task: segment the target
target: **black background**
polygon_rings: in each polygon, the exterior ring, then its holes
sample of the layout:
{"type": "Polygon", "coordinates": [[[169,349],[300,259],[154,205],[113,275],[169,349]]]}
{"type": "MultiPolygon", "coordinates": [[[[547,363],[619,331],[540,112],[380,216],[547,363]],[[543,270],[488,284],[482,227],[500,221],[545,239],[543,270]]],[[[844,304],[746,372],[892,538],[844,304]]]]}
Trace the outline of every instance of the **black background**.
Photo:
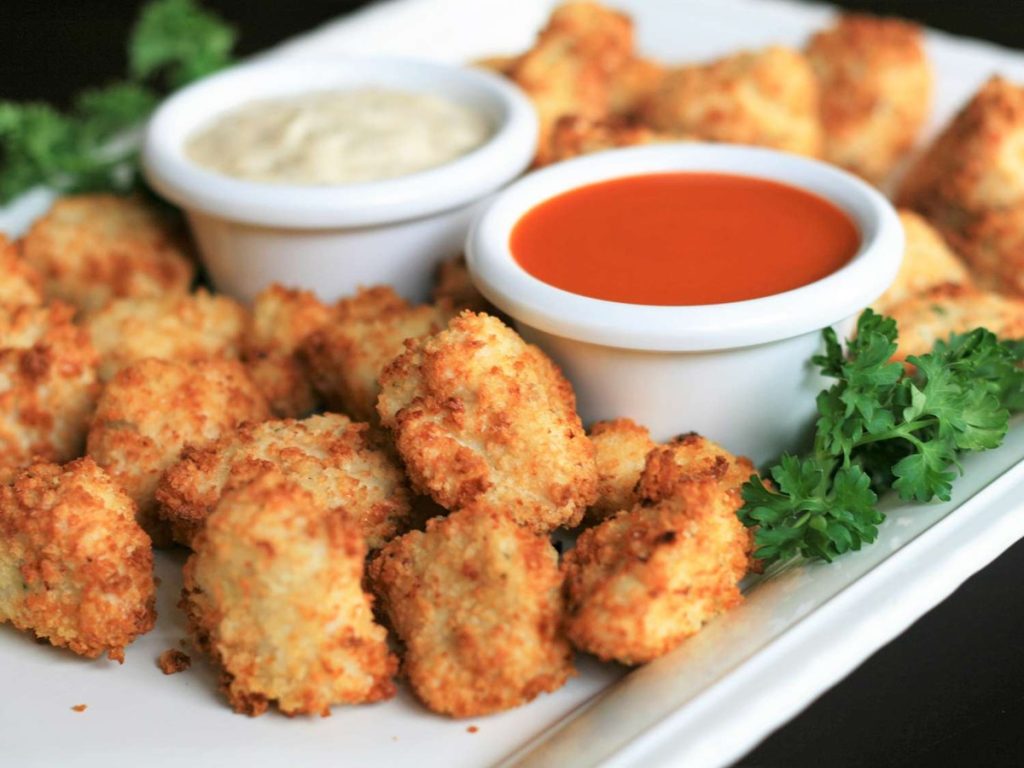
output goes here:
{"type": "MultiPolygon", "coordinates": [[[[1021,766],[1024,760],[1024,543],[1019,544],[965,584],[952,596],[741,761],[740,766],[786,766],[793,768],[864,766],[1021,766]]],[[[81,89],[116,77],[125,70],[124,41],[139,2],[113,0],[0,0],[0,97],[64,102],[81,89]]],[[[919,0],[915,2],[867,2],[852,0],[837,5],[910,17],[939,28],[1024,49],[1024,0],[973,3],[960,0],[919,0]]],[[[320,0],[205,0],[240,28],[239,52],[252,53],[364,3],[320,0]]]]}

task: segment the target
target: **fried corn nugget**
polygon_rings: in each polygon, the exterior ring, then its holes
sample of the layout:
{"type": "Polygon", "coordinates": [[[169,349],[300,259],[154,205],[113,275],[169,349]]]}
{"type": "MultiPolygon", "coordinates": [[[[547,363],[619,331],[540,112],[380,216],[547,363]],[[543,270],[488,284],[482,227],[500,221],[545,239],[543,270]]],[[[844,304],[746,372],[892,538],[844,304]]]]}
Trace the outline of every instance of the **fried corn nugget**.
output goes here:
{"type": "Polygon", "coordinates": [[[640,505],[622,512],[583,532],[563,562],[567,600],[566,631],[573,645],[604,660],[616,660],[625,664],[641,664],[663,655],[700,630],[711,619],[743,601],[738,585],[748,568],[749,535],[736,516],[737,502],[714,477],[690,479],[681,472],[672,492],[650,506],[640,505]]]}
{"type": "Polygon", "coordinates": [[[716,443],[696,433],[690,433],[679,436],[664,446],[658,446],[648,454],[636,491],[640,499],[652,502],[657,502],[673,494],[681,480],[692,480],[715,479],[732,504],[738,509],[742,501],[739,488],[756,472],[754,465],[747,457],[733,455],[716,443]]]}
{"type": "Polygon", "coordinates": [[[651,438],[649,430],[626,418],[597,422],[592,426],[589,435],[595,451],[598,474],[598,498],[587,511],[587,519],[592,522],[599,522],[619,511],[632,508],[639,500],[636,490],[649,453],[658,446],[651,438]]]}
{"type": "Polygon", "coordinates": [[[20,256],[18,248],[0,232],[0,305],[37,305],[43,303],[42,290],[42,276],[20,256]]]}
{"type": "Polygon", "coordinates": [[[885,312],[887,308],[942,284],[948,283],[968,285],[973,281],[966,266],[948,246],[940,235],[924,218],[909,210],[900,210],[899,214],[906,240],[902,264],[894,282],[882,297],[877,300],[874,306],[877,311],[885,312]]]}
{"type": "Polygon", "coordinates": [[[812,37],[806,51],[821,86],[821,114],[824,127],[824,158],[875,183],[882,181],[914,143],[928,118],[931,106],[933,75],[923,43],[923,36],[919,26],[900,20],[853,14],[841,16],[836,24],[812,37]]]}
{"type": "Polygon", "coordinates": [[[74,311],[71,307],[56,302],[48,306],[22,306],[0,305],[0,482],[8,479],[12,470],[27,465],[34,458],[62,462],[81,456],[84,449],[86,432],[99,392],[96,370],[97,358],[86,333],[72,322],[74,311]]]}
{"type": "Polygon", "coordinates": [[[893,359],[902,360],[911,355],[922,355],[930,352],[937,341],[946,340],[953,333],[964,333],[979,327],[986,328],[1001,338],[1014,339],[1024,338],[1024,299],[1006,296],[965,285],[947,284],[934,287],[887,308],[886,313],[896,321],[898,332],[898,349],[893,359]]]}
{"type": "Polygon", "coordinates": [[[403,349],[403,342],[409,338],[418,338],[440,330],[452,313],[448,306],[410,305],[386,285],[361,290],[354,296],[337,303],[335,321],[308,337],[302,345],[302,353],[314,387],[330,409],[342,411],[359,420],[375,424],[377,420],[376,403],[380,389],[379,380],[382,371],[403,349]]]}
{"type": "Polygon", "coordinates": [[[372,598],[361,588],[366,547],[358,528],[346,516],[333,513],[317,503],[312,494],[273,471],[224,496],[196,540],[195,551],[186,563],[181,605],[187,616],[189,631],[197,647],[210,656],[221,673],[221,687],[234,711],[252,716],[264,713],[272,701],[283,714],[330,714],[331,705],[376,701],[393,696],[397,662],[387,648],[386,631],[372,620],[372,598]]]}
{"type": "Polygon", "coordinates": [[[540,122],[540,147],[545,147],[554,124],[563,116],[577,114],[589,118],[607,117],[611,108],[612,78],[632,59],[634,46],[632,23],[626,15],[604,7],[595,2],[569,2],[555,9],[546,26],[539,34],[534,47],[518,58],[508,74],[528,95],[536,108],[540,122]]]}
{"type": "Polygon", "coordinates": [[[244,340],[244,360],[251,377],[265,394],[275,415],[295,418],[307,415],[316,409],[318,402],[308,375],[298,355],[299,349],[307,338],[328,324],[332,317],[332,310],[318,300],[312,292],[286,288],[275,283],[256,296],[244,340]]]}
{"type": "Polygon", "coordinates": [[[247,421],[261,421],[270,417],[265,399],[248,377],[239,361],[212,359],[187,364],[150,358],[134,363],[123,369],[107,384],[100,398],[87,438],[87,453],[123,488],[136,504],[139,522],[158,546],[167,544],[170,537],[155,512],[155,489],[162,473],[178,459],[183,449],[190,444],[201,445],[213,441],[247,421]]]}
{"type": "Polygon", "coordinates": [[[549,358],[494,317],[465,311],[450,322],[446,330],[413,343],[383,372],[378,407],[382,424],[390,429],[415,489],[431,495],[438,504],[452,511],[478,501],[502,508],[519,523],[540,532],[579,524],[585,508],[597,499],[597,475],[594,450],[581,425],[572,388],[549,358]]]}
{"type": "Polygon", "coordinates": [[[559,689],[573,673],[570,648],[561,631],[562,601],[557,552],[546,538],[518,527],[503,512],[480,505],[429,521],[424,532],[411,532],[388,544],[369,567],[370,582],[391,625],[404,646],[403,670],[417,696],[432,710],[459,718],[483,715],[525,704],[541,693],[559,689]]]}
{"type": "Polygon", "coordinates": [[[641,116],[646,105],[660,86],[667,70],[660,64],[652,60],[641,57],[632,57],[616,71],[610,82],[610,114],[624,118],[633,119],[641,116]]]}
{"type": "Polygon", "coordinates": [[[979,285],[1006,293],[1024,295],[1024,170],[1024,157],[1020,150],[1024,140],[1024,88],[994,76],[974,95],[907,173],[898,196],[899,203],[925,216],[967,263],[979,285]]]}
{"type": "Polygon", "coordinates": [[[615,148],[645,145],[683,139],[658,133],[645,126],[632,124],[612,119],[592,120],[578,116],[566,116],[557,121],[551,133],[547,146],[539,150],[535,165],[542,166],[583,155],[615,148]]]}
{"type": "Polygon", "coordinates": [[[777,46],[754,52],[743,52],[703,65],[687,66],[668,72],[645,110],[645,122],[656,131],[686,135],[705,140],[763,146],[810,156],[820,156],[822,149],[823,134],[819,112],[819,86],[809,62],[800,52],[777,46]]]}
{"type": "Polygon", "coordinates": [[[23,255],[26,261],[44,276],[46,296],[66,301],[85,311],[100,309],[110,298],[156,296],[172,292],[185,293],[194,277],[194,267],[179,236],[161,215],[137,199],[97,194],[66,197],[58,200],[48,213],[35,222],[23,240],[23,255]]]}
{"type": "Polygon", "coordinates": [[[247,320],[247,313],[239,303],[225,296],[211,294],[201,288],[196,293],[144,298],[113,299],[102,309],[88,316],[85,325],[100,356],[99,374],[102,381],[109,381],[119,370],[146,357],[185,362],[217,357],[236,359],[240,356],[242,334],[247,320]]]}
{"type": "Polygon", "coordinates": [[[123,661],[125,647],[153,627],[155,620],[155,589],[151,543],[134,518],[134,504],[91,459],[82,458],[65,465],[36,463],[23,470],[8,484],[0,487],[0,622],[9,621],[16,627],[86,657],[96,658],[105,653],[112,660],[123,661]]]}
{"type": "Polygon", "coordinates": [[[168,522],[175,540],[189,547],[225,491],[243,484],[273,467],[312,495],[317,504],[350,516],[360,525],[370,549],[374,551],[399,532],[410,512],[409,496],[402,471],[385,452],[374,447],[368,439],[365,424],[353,423],[343,415],[325,414],[299,421],[279,420],[245,425],[212,443],[186,448],[180,460],[166,471],[156,491],[160,517],[168,522]]]}

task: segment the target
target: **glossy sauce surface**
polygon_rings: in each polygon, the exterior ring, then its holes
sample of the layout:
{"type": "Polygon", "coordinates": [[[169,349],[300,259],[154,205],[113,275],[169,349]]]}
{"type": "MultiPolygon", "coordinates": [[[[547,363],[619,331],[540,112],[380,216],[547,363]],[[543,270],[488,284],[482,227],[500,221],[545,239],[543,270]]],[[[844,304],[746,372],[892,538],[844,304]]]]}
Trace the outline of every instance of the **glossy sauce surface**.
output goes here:
{"type": "Polygon", "coordinates": [[[514,257],[527,272],[547,283],[579,295],[625,303],[652,305],[705,305],[747,300],[776,294],[814,282],[838,270],[857,253],[861,235],[850,217],[833,203],[796,187],[752,177],[712,173],[680,172],[626,177],[581,187],[550,199],[527,212],[511,231],[510,246],[514,257]]]}

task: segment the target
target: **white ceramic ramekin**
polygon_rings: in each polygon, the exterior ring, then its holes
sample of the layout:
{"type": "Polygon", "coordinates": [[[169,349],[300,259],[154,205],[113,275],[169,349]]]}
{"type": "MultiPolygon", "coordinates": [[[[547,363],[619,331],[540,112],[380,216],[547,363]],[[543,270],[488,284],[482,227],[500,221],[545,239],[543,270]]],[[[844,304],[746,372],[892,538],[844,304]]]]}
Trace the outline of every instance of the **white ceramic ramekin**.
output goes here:
{"type": "Polygon", "coordinates": [[[881,295],[893,281],[903,256],[903,232],[893,207],[872,187],[834,167],[799,156],[750,147],[688,143],[622,149],[583,157],[530,174],[501,192],[475,223],[468,238],[467,253],[473,279],[485,296],[514,319],[521,334],[544,349],[562,368],[574,386],[584,422],[627,416],[649,427],[658,441],[695,430],[760,463],[802,445],[815,412],[815,397],[823,382],[808,361],[820,348],[820,330],[830,325],[846,333],[858,312],[881,295]],[[648,306],[598,300],[558,289],[528,274],[513,257],[509,245],[510,231],[526,212],[543,201],[574,188],[614,178],[672,171],[722,172],[776,180],[811,191],[835,203],[853,218],[861,234],[861,248],[849,263],[826,278],[794,290],[755,300],[703,306],[648,306]]]}
{"type": "Polygon", "coordinates": [[[513,86],[486,72],[416,60],[355,58],[344,59],[261,62],[238,67],[204,80],[176,94],[161,106],[147,127],[143,155],[146,177],[156,190],[185,210],[211,279],[218,290],[248,301],[271,281],[311,289],[327,301],[352,292],[359,286],[388,282],[409,299],[425,299],[436,262],[461,250],[470,221],[484,199],[521,173],[533,157],[537,135],[536,114],[526,98],[513,86]],[[415,174],[369,183],[322,186],[283,185],[240,180],[201,168],[188,158],[184,149],[188,137],[224,112],[255,100],[307,92],[372,86],[430,92],[481,110],[493,122],[494,134],[484,145],[453,162],[415,174]]]}

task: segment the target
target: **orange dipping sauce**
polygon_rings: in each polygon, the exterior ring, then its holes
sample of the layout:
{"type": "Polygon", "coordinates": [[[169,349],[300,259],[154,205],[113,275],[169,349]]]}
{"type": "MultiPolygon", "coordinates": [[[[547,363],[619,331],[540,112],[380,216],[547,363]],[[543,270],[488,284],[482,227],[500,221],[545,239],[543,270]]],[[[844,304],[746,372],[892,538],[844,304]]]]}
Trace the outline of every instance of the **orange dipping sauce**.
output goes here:
{"type": "Polygon", "coordinates": [[[648,305],[704,305],[740,301],[773,295],[820,280],[846,264],[860,248],[860,234],[851,218],[831,202],[806,191],[784,184],[758,178],[716,173],[678,172],[619,178],[578,188],[543,202],[526,213],[514,227],[510,240],[511,253],[526,271],[543,282],[576,294],[617,302],[648,305]]]}

